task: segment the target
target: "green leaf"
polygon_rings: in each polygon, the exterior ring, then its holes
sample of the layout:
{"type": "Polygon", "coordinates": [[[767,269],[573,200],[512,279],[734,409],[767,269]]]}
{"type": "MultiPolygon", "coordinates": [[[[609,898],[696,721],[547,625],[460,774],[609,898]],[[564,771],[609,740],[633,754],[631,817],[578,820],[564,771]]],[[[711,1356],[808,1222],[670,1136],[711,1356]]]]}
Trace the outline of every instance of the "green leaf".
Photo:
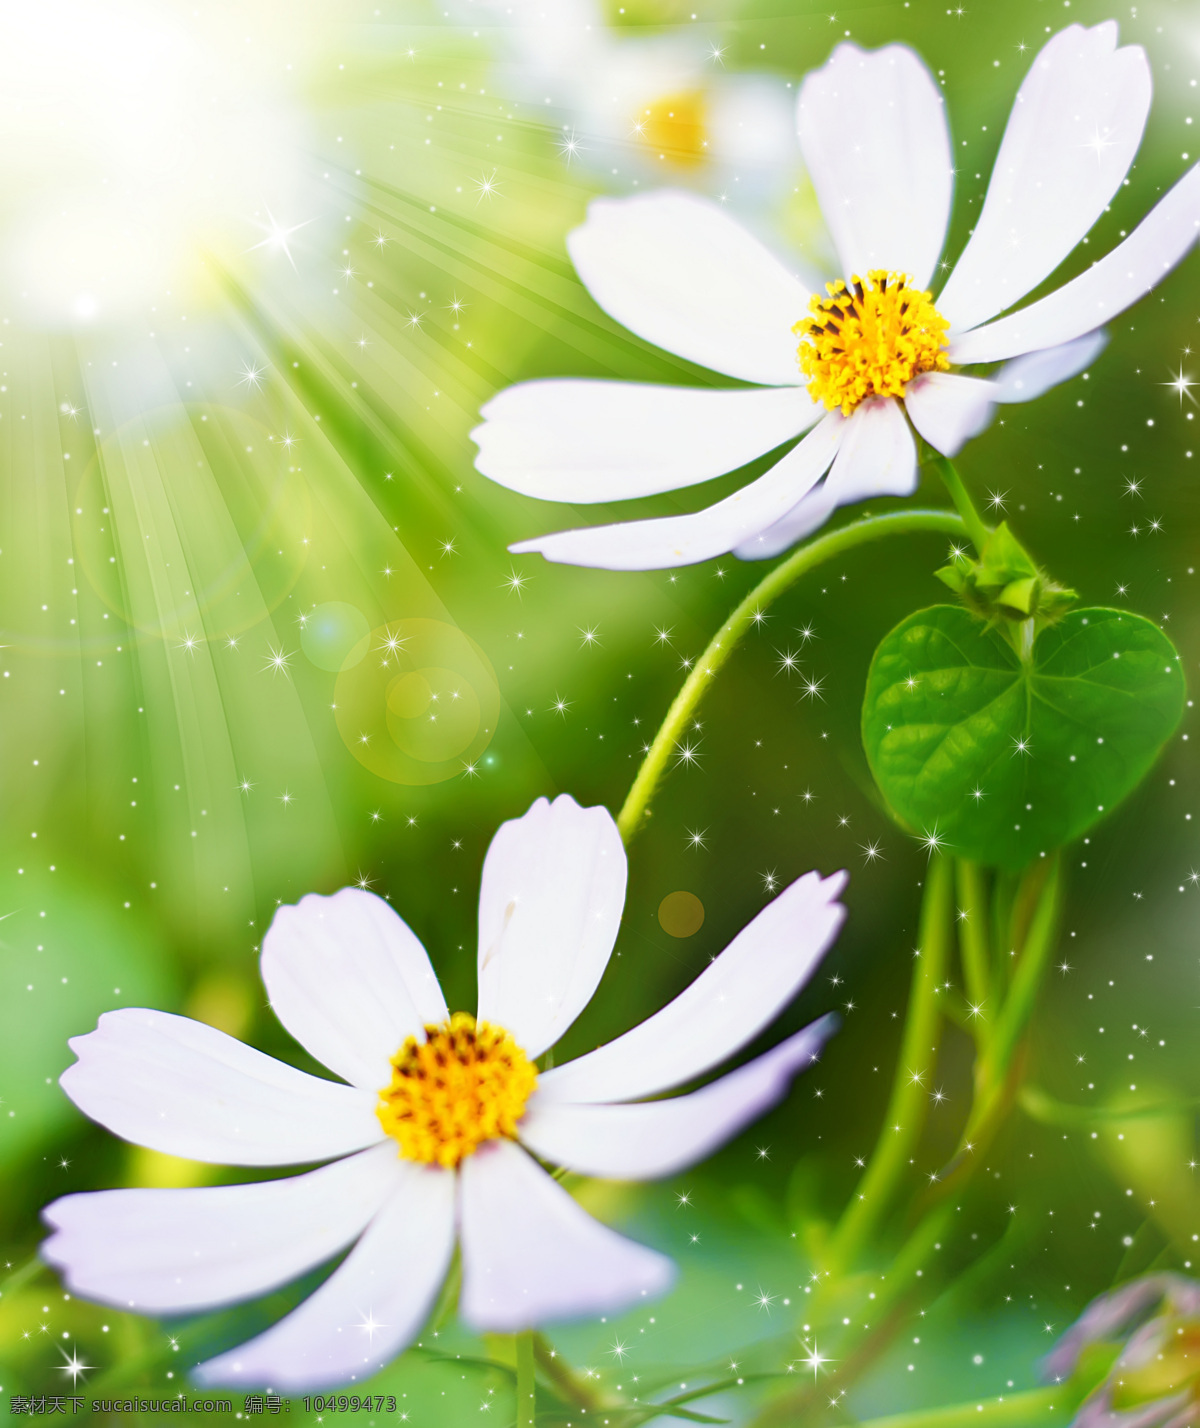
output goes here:
{"type": "Polygon", "coordinates": [[[75,1060],[67,1038],[93,1031],[100,1013],[122,1006],[171,1007],[176,1001],[175,970],[146,920],[110,889],[85,881],[64,867],[52,872],[31,866],[17,874],[0,875],[0,1089],[0,1162],[7,1168],[60,1138],[66,1128],[84,1121],[58,1084],[59,1074],[75,1060]]]}
{"type": "Polygon", "coordinates": [[[981,862],[1016,868],[1082,835],[1136,787],[1179,722],[1183,710],[1184,682],[1179,657],[1165,634],[1143,617],[1110,609],[1076,609],[1037,637],[1029,662],[1023,662],[1003,636],[958,606],[940,606],[914,613],[886,636],[875,653],[868,677],[863,713],[863,741],[874,776],[899,820],[921,834],[937,833],[952,852],[981,862]]]}

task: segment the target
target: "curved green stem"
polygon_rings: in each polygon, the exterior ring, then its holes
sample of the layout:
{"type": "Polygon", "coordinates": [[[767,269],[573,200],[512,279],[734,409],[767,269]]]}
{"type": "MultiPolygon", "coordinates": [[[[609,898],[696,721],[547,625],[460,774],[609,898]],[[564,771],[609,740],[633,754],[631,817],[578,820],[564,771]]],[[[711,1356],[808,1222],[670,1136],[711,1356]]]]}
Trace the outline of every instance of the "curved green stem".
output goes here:
{"type": "Polygon", "coordinates": [[[884,1125],[856,1193],[831,1236],[824,1267],[836,1274],[852,1266],[888,1209],[895,1185],[904,1173],[924,1124],[941,1023],[939,992],[945,978],[951,938],[953,860],[942,854],[933,854],[927,874],[921,916],[920,937],[904,1034],[884,1125]]]}
{"type": "Polygon", "coordinates": [[[517,1428],[536,1428],[536,1378],[534,1334],[530,1331],[524,1331],[515,1335],[517,1415],[517,1428]]]}
{"type": "Polygon", "coordinates": [[[938,472],[963,520],[967,532],[977,551],[981,552],[991,531],[979,514],[954,464],[946,457],[936,454],[931,457],[930,463],[938,472]]]}
{"type": "Polygon", "coordinates": [[[1064,1425],[1063,1409],[1073,1409],[1078,1406],[1080,1394],[1069,1386],[1057,1385],[1052,1387],[1021,1392],[989,1400],[973,1400],[967,1403],[935,1409],[926,1409],[862,1421],[858,1428],[966,1428],[970,1425],[1010,1425],[1014,1428],[1031,1428],[1041,1423],[1064,1425]]]}
{"type": "Polygon", "coordinates": [[[992,992],[988,940],[988,905],[983,871],[978,864],[960,858],[957,862],[957,889],[959,909],[959,942],[965,989],[971,1008],[971,1033],[980,1047],[986,1039],[993,1008],[989,1006],[992,992]]]}
{"type": "Polygon", "coordinates": [[[866,518],[824,535],[801,547],[776,567],[746,595],[710,641],[675,698],[640,767],[616,822],[626,845],[644,823],[650,803],[666,771],[669,760],[713,677],[723,666],[762,610],[806,573],[858,546],[895,535],[927,531],[953,535],[970,533],[963,518],[948,510],[907,510],[866,518]]]}

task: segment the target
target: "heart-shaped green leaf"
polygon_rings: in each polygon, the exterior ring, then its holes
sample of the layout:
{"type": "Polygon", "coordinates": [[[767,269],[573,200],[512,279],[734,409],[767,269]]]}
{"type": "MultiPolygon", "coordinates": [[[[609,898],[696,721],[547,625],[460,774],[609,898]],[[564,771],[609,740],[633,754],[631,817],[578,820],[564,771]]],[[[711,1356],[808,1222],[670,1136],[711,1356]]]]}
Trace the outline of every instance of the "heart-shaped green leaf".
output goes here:
{"type": "Polygon", "coordinates": [[[1029,662],[1023,662],[1003,636],[958,606],[939,606],[912,614],[885,637],[876,652],[869,673],[863,711],[863,742],[875,778],[898,818],[919,833],[937,833],[952,852],[985,863],[1015,868],[1082,835],[1138,785],[1181,718],[1185,687],[1178,654],[1163,632],[1142,617],[1110,609],[1077,609],[1038,636],[1029,662]]]}

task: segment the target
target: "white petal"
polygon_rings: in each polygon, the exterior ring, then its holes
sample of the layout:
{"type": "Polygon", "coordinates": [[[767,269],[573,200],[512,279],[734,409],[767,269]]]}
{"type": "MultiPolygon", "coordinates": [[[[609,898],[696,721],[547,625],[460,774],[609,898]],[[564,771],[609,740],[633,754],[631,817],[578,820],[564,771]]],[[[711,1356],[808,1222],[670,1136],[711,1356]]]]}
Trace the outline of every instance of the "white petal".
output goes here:
{"type": "Polygon", "coordinates": [[[852,414],[841,446],[825,483],[838,506],[874,496],[905,496],[916,490],[917,478],[915,442],[899,402],[890,398],[871,398],[861,404],[852,414]]]}
{"type": "Polygon", "coordinates": [[[732,553],[742,560],[762,560],[774,557],[795,544],[822,526],[838,506],[827,490],[827,483],[823,482],[805,496],[781,519],[734,548],[732,553]]]}
{"type": "Polygon", "coordinates": [[[991,362],[1066,343],[1098,328],[1143,296],[1181,260],[1200,235],[1200,165],[1196,165],[1171,189],[1127,239],[1083,273],[1045,297],[1008,316],[952,340],[948,356],[957,364],[991,362]]]}
{"type": "Polygon", "coordinates": [[[1117,24],[1111,20],[1089,30],[1075,24],[1052,38],[1039,53],[1017,95],[974,232],[936,304],[955,330],[962,333],[1011,306],[1051,274],[1089,231],[1121,184],[1138,149],[1151,99],[1151,78],[1146,56],[1139,46],[1117,49],[1117,24]]]}
{"type": "Polygon", "coordinates": [[[288,1164],[326,1159],[360,1150],[384,1138],[374,1110],[376,1096],[365,1091],[308,1075],[199,1022],[158,1011],[130,1008],[103,1013],[94,1032],[69,1040],[78,1059],[59,1079],[64,1090],[84,1113],[124,1139],[169,1154],[205,1162],[250,1165],[288,1164]]]}
{"type": "Polygon", "coordinates": [[[541,1158],[582,1174],[617,1179],[643,1180],[669,1175],[701,1160],[779,1101],[785,1095],[793,1075],[813,1064],[838,1022],[827,1015],[764,1055],[698,1091],[680,1097],[634,1104],[577,1104],[552,1101],[535,1094],[520,1125],[520,1139],[541,1158]]]}
{"type": "Polygon", "coordinates": [[[838,453],[824,484],[806,495],[780,520],[734,549],[740,559],[764,559],[779,553],[822,525],[837,507],[876,495],[907,495],[917,488],[916,447],[900,404],[891,398],[871,398],[861,404],[849,417],[838,453]]]}
{"type": "Polygon", "coordinates": [[[813,426],[823,412],[802,387],[726,391],[566,379],[527,382],[502,391],[481,410],[486,422],[470,433],[481,449],[474,465],[482,474],[508,488],[536,498],[583,503],[642,497],[707,481],[743,465],[813,426]]]}
{"type": "Polygon", "coordinates": [[[622,1236],[595,1220],[518,1146],[506,1141],[493,1141],[462,1163],[460,1203],[463,1273],[460,1315],[471,1327],[484,1331],[513,1332],[558,1320],[616,1313],[667,1290],[674,1276],[674,1265],[665,1257],[622,1236]]]}
{"type": "Polygon", "coordinates": [[[758,1034],[801,989],[840,928],[845,910],[836,900],[847,879],[843,872],[824,879],[812,871],[793,883],[762,910],[694,981],[667,1006],[625,1034],[591,1052],[542,1074],[539,1081],[538,1101],[607,1102],[647,1097],[700,1076],[730,1056],[758,1034]]]}
{"type": "Polygon", "coordinates": [[[505,822],[492,840],[484,864],[480,893],[478,958],[479,1018],[507,1028],[531,1059],[554,1044],[584,1009],[600,980],[615,942],[624,904],[628,862],[612,815],[603,807],[582,808],[567,794],[551,802],[539,798],[522,818],[505,822]]]}
{"type": "Polygon", "coordinates": [[[661,569],[697,563],[728,552],[782,516],[824,474],[836,452],[845,422],[837,411],[826,414],[813,431],[762,476],[721,501],[694,514],[570,530],[518,543],[509,548],[515,552],[540,551],[549,561],[619,570],[661,569]]]}
{"type": "Polygon", "coordinates": [[[896,44],[868,53],[849,43],[839,45],[825,66],[806,77],[799,95],[798,122],[800,145],[816,189],[823,216],[836,242],[845,278],[879,268],[907,273],[921,289],[928,285],[944,242],[952,194],[952,163],[942,95],[923,63],[910,49],[896,44]]]}
{"type": "Polygon", "coordinates": [[[795,105],[793,89],[777,76],[751,72],[731,73],[721,74],[719,82],[705,87],[705,102],[707,109],[706,128],[710,136],[707,153],[716,165],[724,165],[740,179],[739,189],[749,188],[756,196],[764,190],[776,190],[791,177],[798,164],[795,131],[795,105]]]}
{"type": "Polygon", "coordinates": [[[996,395],[992,382],[950,373],[933,372],[920,375],[907,385],[905,403],[909,418],[921,436],[943,455],[954,456],[971,437],[984,430],[990,419],[996,395]]]}
{"type": "Polygon", "coordinates": [[[56,1231],[41,1247],[41,1256],[61,1271],[69,1288],[88,1298],[144,1313],[191,1312],[260,1295],[290,1281],[333,1256],[357,1238],[399,1183],[402,1173],[394,1142],[390,1141],[311,1172],[256,1184],[182,1189],[122,1189],[65,1196],[43,1210],[43,1217],[56,1231]]]}
{"type": "Polygon", "coordinates": [[[279,908],[264,939],[261,970],[273,1010],[293,1037],[323,1064],[356,1086],[376,1092],[390,1081],[389,1061],[408,1036],[420,1033],[424,1025],[446,1019],[447,1007],[425,949],[407,926],[381,898],[360,889],[346,888],[329,897],[309,894],[297,904],[279,908]]]}
{"type": "Polygon", "coordinates": [[[999,403],[1016,403],[1034,399],[1053,387],[1073,377],[1090,365],[1108,343],[1107,333],[1101,329],[1063,345],[1024,355],[1005,364],[993,377],[993,400],[999,403]]]}
{"type": "Polygon", "coordinates": [[[586,223],[568,236],[567,246],[579,276],[601,309],[643,339],[698,364],[742,380],[767,385],[794,385],[799,380],[793,324],[806,314],[810,293],[763,245],[715,203],[692,194],[663,190],[636,197],[592,201],[586,223]]]}
{"type": "Polygon", "coordinates": [[[368,1379],[413,1340],[426,1320],[449,1265],[455,1238],[455,1177],[453,1173],[400,1160],[401,1183],[341,1266],[299,1307],[255,1339],[199,1366],[193,1373],[202,1384],[256,1387],[298,1392],[368,1379]]]}

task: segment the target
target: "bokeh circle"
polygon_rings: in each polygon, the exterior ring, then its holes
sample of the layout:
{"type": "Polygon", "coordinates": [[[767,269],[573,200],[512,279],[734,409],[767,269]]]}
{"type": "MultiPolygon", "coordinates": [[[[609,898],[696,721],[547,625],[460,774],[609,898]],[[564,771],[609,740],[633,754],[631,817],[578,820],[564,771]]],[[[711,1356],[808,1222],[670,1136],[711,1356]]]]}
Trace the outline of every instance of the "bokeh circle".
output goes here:
{"type": "Polygon", "coordinates": [[[360,763],[378,776],[398,784],[427,785],[457,776],[476,763],[493,738],[500,710],[500,692],[493,668],[481,648],[457,627],[438,620],[416,618],[396,621],[373,630],[345,654],[335,689],[335,716],[342,739],[360,763]]]}
{"type": "Polygon", "coordinates": [[[664,931],[676,938],[690,937],[699,931],[704,922],[705,910],[702,901],[689,891],[676,891],[663,898],[658,909],[658,920],[664,931]]]}
{"type": "Polygon", "coordinates": [[[300,638],[304,654],[317,668],[336,673],[340,673],[350,659],[357,663],[366,657],[369,644],[370,627],[367,618],[356,606],[343,602],[331,601],[318,605],[304,617],[300,638]]]}

